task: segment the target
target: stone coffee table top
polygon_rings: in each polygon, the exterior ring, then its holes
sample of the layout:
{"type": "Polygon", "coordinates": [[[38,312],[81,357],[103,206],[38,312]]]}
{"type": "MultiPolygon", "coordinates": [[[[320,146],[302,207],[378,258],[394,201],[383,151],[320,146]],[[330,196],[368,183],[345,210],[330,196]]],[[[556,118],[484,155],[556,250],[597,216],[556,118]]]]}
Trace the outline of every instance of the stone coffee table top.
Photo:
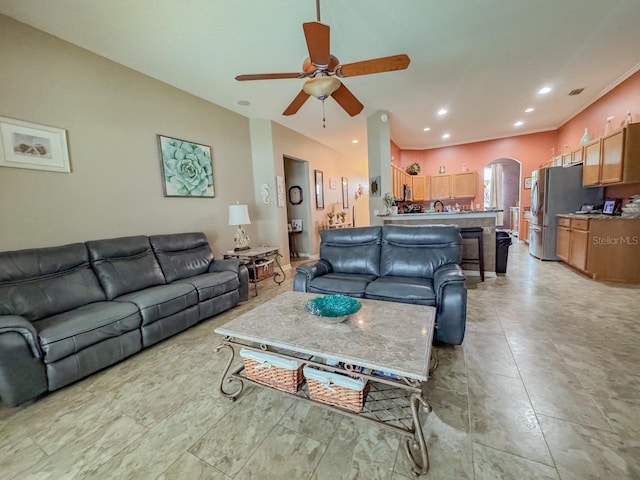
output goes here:
{"type": "Polygon", "coordinates": [[[386,372],[421,381],[427,381],[436,308],[425,306],[360,299],[362,308],[342,323],[336,324],[325,323],[322,319],[307,312],[303,307],[306,302],[321,295],[290,291],[284,293],[214,330],[218,334],[256,343],[335,360],[349,364],[386,372]]]}

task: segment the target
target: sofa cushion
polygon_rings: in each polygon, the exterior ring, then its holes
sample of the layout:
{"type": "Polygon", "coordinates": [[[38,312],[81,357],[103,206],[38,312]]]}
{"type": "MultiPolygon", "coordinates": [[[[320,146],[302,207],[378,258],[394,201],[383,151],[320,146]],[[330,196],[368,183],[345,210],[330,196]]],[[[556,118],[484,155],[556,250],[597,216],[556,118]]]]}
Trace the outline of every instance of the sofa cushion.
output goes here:
{"type": "Polygon", "coordinates": [[[382,241],[380,265],[380,276],[394,276],[419,277],[433,279],[434,272],[443,265],[460,263],[462,243],[459,228],[454,225],[431,225],[427,226],[387,225],[382,232],[382,241]]]}
{"type": "Polygon", "coordinates": [[[184,283],[191,285],[196,289],[198,296],[198,303],[210,299],[239,288],[239,282],[237,273],[226,271],[220,272],[206,273],[174,282],[173,284],[184,283]]]}
{"type": "Polygon", "coordinates": [[[363,227],[355,229],[342,229],[322,230],[321,235],[320,258],[328,262],[334,272],[379,276],[381,227],[363,227]]]}
{"type": "Polygon", "coordinates": [[[105,294],[89,262],[89,256],[85,245],[79,243],[62,246],[0,253],[0,315],[19,315],[29,320],[34,321],[64,312],[86,304],[105,300],[105,294]]]}
{"type": "Polygon", "coordinates": [[[162,318],[170,316],[187,308],[197,304],[198,298],[195,288],[191,285],[186,283],[176,283],[168,285],[155,286],[146,289],[130,293],[116,298],[116,302],[130,302],[136,304],[142,316],[142,325],[147,325],[156,321],[162,318]]]}
{"type": "Polygon", "coordinates": [[[164,276],[151,248],[148,238],[144,236],[136,236],[86,242],[92,265],[109,300],[131,292],[138,291],[152,286],[166,284],[164,276]]]}
{"type": "Polygon", "coordinates": [[[150,236],[149,240],[164,274],[167,284],[179,279],[196,276],[206,272],[214,257],[208,242],[204,233],[198,232],[194,233],[172,234],[150,236]]]}
{"type": "Polygon", "coordinates": [[[138,329],[141,325],[141,316],[136,306],[131,303],[105,302],[96,302],[35,322],[44,356],[45,363],[51,363],[78,352],[92,345],[113,337],[117,337],[127,332],[138,329]]]}
{"type": "Polygon", "coordinates": [[[436,306],[436,296],[431,279],[412,277],[384,276],[379,278],[368,284],[365,293],[365,297],[370,299],[401,302],[402,303],[413,303],[423,305],[436,306]]]}
{"type": "Polygon", "coordinates": [[[360,297],[364,296],[365,291],[368,284],[377,278],[372,275],[366,275],[339,273],[333,272],[313,279],[310,284],[309,292],[315,293],[334,294],[341,294],[360,297]]]}

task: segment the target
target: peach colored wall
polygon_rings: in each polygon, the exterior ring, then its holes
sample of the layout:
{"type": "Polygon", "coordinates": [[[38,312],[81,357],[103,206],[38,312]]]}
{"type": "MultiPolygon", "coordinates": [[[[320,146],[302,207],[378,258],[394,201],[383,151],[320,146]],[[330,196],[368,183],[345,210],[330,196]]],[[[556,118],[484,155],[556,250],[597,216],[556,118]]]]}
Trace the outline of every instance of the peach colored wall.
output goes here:
{"type": "Polygon", "coordinates": [[[401,153],[401,149],[392,141],[391,142],[391,163],[397,166],[400,166],[401,153]]]}
{"type": "MultiPolygon", "coordinates": [[[[473,202],[482,204],[483,180],[483,171],[486,166],[493,161],[500,158],[513,158],[522,164],[522,178],[530,177],[532,171],[536,169],[550,157],[551,149],[557,144],[556,131],[538,133],[519,136],[427,150],[401,150],[401,165],[404,169],[413,162],[418,162],[422,167],[421,175],[437,175],[440,166],[444,164],[446,173],[460,173],[465,162],[469,170],[478,172],[477,196],[473,202]]],[[[521,207],[530,206],[530,190],[525,190],[521,184],[521,207]]]]}
{"type": "MultiPolygon", "coordinates": [[[[580,140],[584,133],[584,129],[588,128],[591,138],[595,139],[603,135],[607,117],[613,116],[612,125],[614,129],[622,126],[627,116],[627,112],[631,112],[633,121],[640,122],[640,71],[634,74],[622,83],[585,109],[559,128],[556,147],[556,152],[563,152],[567,144],[572,151],[580,146],[580,140]]],[[[640,193],[640,184],[609,187],[605,190],[605,196],[613,198],[627,198],[634,194],[640,193]]]]}

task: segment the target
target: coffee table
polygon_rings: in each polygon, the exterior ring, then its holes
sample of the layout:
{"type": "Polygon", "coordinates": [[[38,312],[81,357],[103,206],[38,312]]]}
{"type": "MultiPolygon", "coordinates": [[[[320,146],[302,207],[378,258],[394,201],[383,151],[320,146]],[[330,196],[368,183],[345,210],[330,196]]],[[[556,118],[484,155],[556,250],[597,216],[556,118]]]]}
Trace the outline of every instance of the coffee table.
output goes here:
{"type": "Polygon", "coordinates": [[[281,392],[346,415],[359,417],[408,436],[404,448],[413,465],[414,475],[421,475],[428,472],[429,464],[427,448],[422,429],[419,411],[430,412],[432,408],[422,394],[422,383],[428,380],[430,362],[435,363],[431,348],[434,328],[435,308],[416,305],[360,299],[362,308],[342,323],[330,324],[304,310],[304,303],[319,295],[292,291],[280,295],[216,329],[215,332],[225,337],[215,351],[228,350],[230,356],[221,377],[219,388],[223,395],[234,400],[241,394],[245,381],[265,388],[272,388],[248,379],[244,374],[244,365],[230,370],[237,349],[244,348],[261,351],[289,359],[293,358],[320,369],[355,376],[369,381],[370,390],[362,412],[357,413],[311,400],[305,385],[295,394],[281,392]],[[357,367],[393,374],[395,378],[380,375],[359,373],[357,367]],[[344,368],[325,364],[326,359],[344,363],[344,368]],[[231,390],[229,384],[236,384],[231,390]]]}

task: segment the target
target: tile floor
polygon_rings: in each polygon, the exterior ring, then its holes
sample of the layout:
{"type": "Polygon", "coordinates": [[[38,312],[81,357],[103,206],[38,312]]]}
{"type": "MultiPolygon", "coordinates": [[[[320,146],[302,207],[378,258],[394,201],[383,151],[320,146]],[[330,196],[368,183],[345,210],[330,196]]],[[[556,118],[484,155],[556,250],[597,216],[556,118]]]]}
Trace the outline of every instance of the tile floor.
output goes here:
{"type": "MultiPolygon", "coordinates": [[[[640,289],[593,282],[556,263],[540,263],[528,255],[525,244],[511,246],[507,276],[470,284],[467,335],[463,346],[438,348],[441,365],[424,389],[435,410],[425,421],[431,460],[429,479],[599,479],[616,480],[640,478],[640,289]]],[[[345,417],[251,386],[235,404],[218,395],[216,383],[226,356],[213,353],[218,340],[212,329],[256,304],[292,287],[290,277],[282,286],[261,282],[259,297],[72,386],[45,397],[34,404],[15,409],[0,408],[0,476],[3,480],[88,478],[145,479],[411,479],[399,436],[361,421],[345,417]]]]}

